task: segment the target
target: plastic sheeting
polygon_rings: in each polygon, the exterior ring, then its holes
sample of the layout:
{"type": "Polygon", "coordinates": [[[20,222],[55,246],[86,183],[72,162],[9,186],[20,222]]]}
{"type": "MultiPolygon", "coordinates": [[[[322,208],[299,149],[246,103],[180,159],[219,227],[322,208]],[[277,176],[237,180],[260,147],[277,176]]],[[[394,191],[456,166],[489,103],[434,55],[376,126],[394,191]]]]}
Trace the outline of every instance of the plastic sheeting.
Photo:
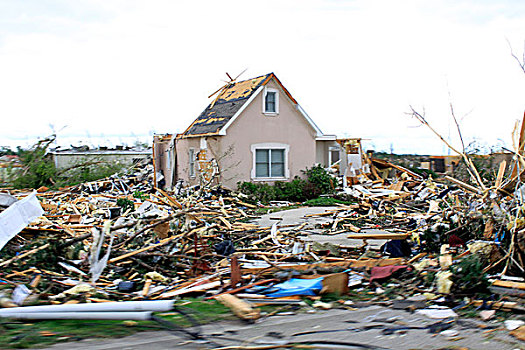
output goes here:
{"type": "Polygon", "coordinates": [[[29,224],[44,213],[39,201],[36,197],[36,191],[35,191],[23,199],[12,204],[0,214],[0,251],[8,241],[14,237],[29,224]]]}
{"type": "Polygon", "coordinates": [[[312,296],[317,295],[322,288],[322,283],[323,277],[313,279],[291,279],[287,281],[273,286],[272,289],[277,288],[277,291],[274,292],[267,295],[269,297],[281,297],[297,295],[307,295],[312,296]]]}

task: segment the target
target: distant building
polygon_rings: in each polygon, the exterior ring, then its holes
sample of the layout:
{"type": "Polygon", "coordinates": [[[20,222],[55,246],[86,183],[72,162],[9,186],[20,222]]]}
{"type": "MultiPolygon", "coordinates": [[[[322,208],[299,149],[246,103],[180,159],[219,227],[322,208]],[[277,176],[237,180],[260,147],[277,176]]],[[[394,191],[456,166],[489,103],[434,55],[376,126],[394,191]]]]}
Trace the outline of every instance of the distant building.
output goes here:
{"type": "Polygon", "coordinates": [[[142,149],[128,148],[118,146],[114,149],[108,149],[104,147],[100,147],[96,149],[91,149],[87,146],[81,147],[74,147],[70,149],[62,150],[54,150],[49,152],[52,156],[56,169],[64,169],[89,162],[100,162],[118,164],[127,167],[132,165],[145,159],[150,158],[152,154],[152,150],[149,148],[142,149]]]}

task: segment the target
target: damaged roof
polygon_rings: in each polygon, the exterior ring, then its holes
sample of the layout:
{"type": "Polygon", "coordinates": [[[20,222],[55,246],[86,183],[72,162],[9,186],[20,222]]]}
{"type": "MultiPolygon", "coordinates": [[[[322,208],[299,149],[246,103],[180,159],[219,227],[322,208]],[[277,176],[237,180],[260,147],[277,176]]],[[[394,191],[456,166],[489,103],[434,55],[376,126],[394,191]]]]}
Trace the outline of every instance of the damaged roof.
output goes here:
{"type": "Polygon", "coordinates": [[[182,137],[189,137],[207,135],[217,135],[220,131],[260,87],[266,85],[273,77],[283,90],[295,104],[295,101],[273,73],[268,74],[238,82],[233,82],[228,84],[220,90],[218,95],[214,100],[189,127],[182,135],[182,137]]]}

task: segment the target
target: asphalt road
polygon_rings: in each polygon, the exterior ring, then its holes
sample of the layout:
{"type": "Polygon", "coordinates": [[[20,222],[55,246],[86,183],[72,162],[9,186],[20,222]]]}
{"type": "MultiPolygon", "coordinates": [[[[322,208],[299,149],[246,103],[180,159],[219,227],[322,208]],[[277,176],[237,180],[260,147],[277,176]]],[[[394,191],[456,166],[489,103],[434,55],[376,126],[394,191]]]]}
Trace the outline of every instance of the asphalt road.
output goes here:
{"type": "Polygon", "coordinates": [[[440,322],[421,315],[379,306],[369,306],[353,310],[344,309],[318,310],[311,313],[302,311],[294,314],[264,318],[253,324],[247,324],[240,321],[230,321],[211,324],[202,327],[203,341],[190,340],[181,336],[162,331],[140,333],[125,338],[101,340],[91,339],[78,342],[57,344],[47,350],[84,349],[98,350],[171,349],[215,349],[229,346],[260,347],[275,348],[281,345],[296,343],[318,344],[315,348],[322,349],[441,349],[445,348],[490,350],[525,349],[525,344],[508,335],[508,331],[496,327],[501,327],[500,323],[485,323],[472,319],[460,320],[450,324],[448,331],[452,336],[431,333],[428,327],[440,322]]]}

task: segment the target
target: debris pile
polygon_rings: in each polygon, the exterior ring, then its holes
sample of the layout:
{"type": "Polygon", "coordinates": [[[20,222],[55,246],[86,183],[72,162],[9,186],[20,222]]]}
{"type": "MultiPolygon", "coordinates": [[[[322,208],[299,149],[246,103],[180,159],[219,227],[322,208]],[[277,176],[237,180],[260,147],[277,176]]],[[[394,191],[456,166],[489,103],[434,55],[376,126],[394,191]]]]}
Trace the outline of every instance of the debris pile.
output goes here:
{"type": "MultiPolygon", "coordinates": [[[[450,177],[440,179],[424,178],[409,170],[382,160],[369,159],[370,177],[365,175],[337,194],[349,202],[305,215],[298,222],[287,224],[277,221],[265,226],[256,222],[258,206],[247,202],[241,195],[216,186],[200,186],[169,192],[153,186],[151,164],[140,167],[130,174],[111,177],[55,191],[40,188],[36,192],[4,189],[0,196],[0,267],[0,306],[5,308],[26,305],[90,303],[114,301],[158,300],[197,295],[216,299],[228,306],[241,318],[251,321],[261,317],[257,305],[301,303],[301,297],[313,299],[316,308],[332,308],[334,304],[321,301],[320,295],[350,295],[367,302],[386,302],[394,308],[415,309],[430,317],[443,318],[457,315],[449,306],[462,308],[470,305],[485,311],[496,309],[523,312],[525,219],[521,175],[504,181],[505,163],[501,167],[496,181],[490,188],[480,180],[474,186],[450,177]],[[18,217],[24,224],[19,227],[9,224],[5,218],[14,207],[37,198],[33,213],[22,210],[28,217],[18,217]],[[347,239],[346,243],[327,242],[316,238],[341,237],[347,239]],[[431,304],[444,307],[440,309],[430,308],[431,304]]],[[[344,302],[338,307],[353,308],[344,302]]],[[[473,179],[479,177],[472,168],[473,179]]]]}

